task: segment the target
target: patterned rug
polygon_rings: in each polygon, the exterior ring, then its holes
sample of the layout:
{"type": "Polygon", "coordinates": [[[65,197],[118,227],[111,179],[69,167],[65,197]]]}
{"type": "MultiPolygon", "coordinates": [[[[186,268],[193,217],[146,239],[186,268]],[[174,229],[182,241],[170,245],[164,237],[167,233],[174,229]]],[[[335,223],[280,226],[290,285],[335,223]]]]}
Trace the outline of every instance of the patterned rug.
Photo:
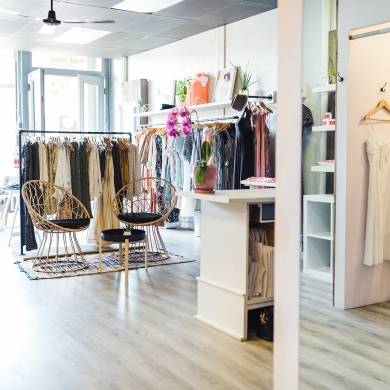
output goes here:
{"type": "MultiPolygon", "coordinates": [[[[47,273],[34,271],[32,268],[33,260],[18,261],[14,262],[19,266],[20,270],[24,272],[30,280],[47,279],[78,276],[99,274],[99,254],[84,254],[88,265],[86,269],[79,271],[63,273],[47,273]]],[[[102,273],[123,271],[125,262],[123,257],[122,265],[119,265],[119,252],[108,252],[103,254],[102,259],[102,273]]],[[[169,259],[161,260],[161,256],[148,253],[148,267],[153,267],[158,266],[175,264],[191,262],[195,261],[171,254],[169,259]]],[[[144,258],[138,254],[132,254],[129,258],[129,270],[141,268],[145,268],[144,258]]]]}

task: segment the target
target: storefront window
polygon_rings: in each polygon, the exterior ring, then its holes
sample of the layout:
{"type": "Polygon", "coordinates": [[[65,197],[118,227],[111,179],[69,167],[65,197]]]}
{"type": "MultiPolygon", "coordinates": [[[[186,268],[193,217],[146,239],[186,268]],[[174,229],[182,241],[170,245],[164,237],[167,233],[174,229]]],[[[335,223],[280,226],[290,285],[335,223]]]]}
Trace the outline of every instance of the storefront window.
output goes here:
{"type": "Polygon", "coordinates": [[[0,150],[0,160],[1,168],[0,183],[2,183],[3,175],[14,175],[16,171],[13,163],[14,156],[13,156],[16,149],[16,110],[15,87],[15,69],[14,50],[1,50],[0,73],[0,103],[1,111],[0,132],[2,135],[2,140],[0,150]]]}
{"type": "Polygon", "coordinates": [[[52,75],[45,75],[45,112],[46,130],[77,130],[78,107],[78,86],[77,77],[73,77],[52,75]]]}
{"type": "Polygon", "coordinates": [[[78,56],[60,55],[53,55],[34,52],[36,53],[32,53],[32,67],[37,68],[50,68],[72,70],[90,71],[101,72],[102,70],[102,58],[94,58],[78,56]]]}

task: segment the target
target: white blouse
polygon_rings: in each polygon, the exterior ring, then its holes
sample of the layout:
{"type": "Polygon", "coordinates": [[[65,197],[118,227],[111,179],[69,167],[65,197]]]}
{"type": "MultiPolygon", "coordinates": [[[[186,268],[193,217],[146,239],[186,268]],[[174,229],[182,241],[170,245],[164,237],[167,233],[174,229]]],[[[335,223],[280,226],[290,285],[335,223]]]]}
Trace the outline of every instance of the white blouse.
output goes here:
{"type": "Polygon", "coordinates": [[[383,138],[374,133],[366,140],[366,146],[369,165],[369,176],[368,199],[365,247],[363,264],[367,265],[376,265],[383,262],[383,260],[390,260],[390,137],[383,138]]]}

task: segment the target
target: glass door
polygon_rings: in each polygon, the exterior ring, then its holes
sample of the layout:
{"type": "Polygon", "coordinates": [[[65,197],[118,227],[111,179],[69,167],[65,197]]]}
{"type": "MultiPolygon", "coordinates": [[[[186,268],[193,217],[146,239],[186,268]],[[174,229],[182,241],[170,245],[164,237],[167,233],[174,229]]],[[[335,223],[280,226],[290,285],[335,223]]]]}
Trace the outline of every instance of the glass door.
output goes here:
{"type": "Polygon", "coordinates": [[[94,76],[78,75],[79,91],[79,131],[90,132],[104,132],[104,78],[94,76]]]}
{"type": "Polygon", "coordinates": [[[30,86],[29,97],[29,130],[45,130],[45,115],[44,92],[44,69],[37,69],[29,74],[29,82],[30,86]]]}

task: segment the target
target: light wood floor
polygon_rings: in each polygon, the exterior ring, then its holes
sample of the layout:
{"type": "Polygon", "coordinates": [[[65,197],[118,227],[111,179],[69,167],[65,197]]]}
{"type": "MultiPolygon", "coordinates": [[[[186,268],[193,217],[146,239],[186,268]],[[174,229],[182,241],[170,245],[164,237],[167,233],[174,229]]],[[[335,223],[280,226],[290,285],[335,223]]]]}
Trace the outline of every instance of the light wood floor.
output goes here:
{"type": "MultiPolygon", "coordinates": [[[[166,266],[130,271],[128,280],[120,273],[37,281],[30,281],[18,269],[4,244],[4,233],[0,234],[1,254],[0,289],[0,389],[25,390],[88,389],[272,389],[272,344],[258,339],[253,334],[249,341],[241,343],[195,320],[193,316],[196,312],[196,278],[199,274],[200,240],[189,231],[162,230],[169,251],[198,261],[191,263],[166,266]]],[[[349,311],[342,311],[331,307],[331,285],[303,275],[301,286],[301,389],[390,389],[390,303],[349,311]]]]}

